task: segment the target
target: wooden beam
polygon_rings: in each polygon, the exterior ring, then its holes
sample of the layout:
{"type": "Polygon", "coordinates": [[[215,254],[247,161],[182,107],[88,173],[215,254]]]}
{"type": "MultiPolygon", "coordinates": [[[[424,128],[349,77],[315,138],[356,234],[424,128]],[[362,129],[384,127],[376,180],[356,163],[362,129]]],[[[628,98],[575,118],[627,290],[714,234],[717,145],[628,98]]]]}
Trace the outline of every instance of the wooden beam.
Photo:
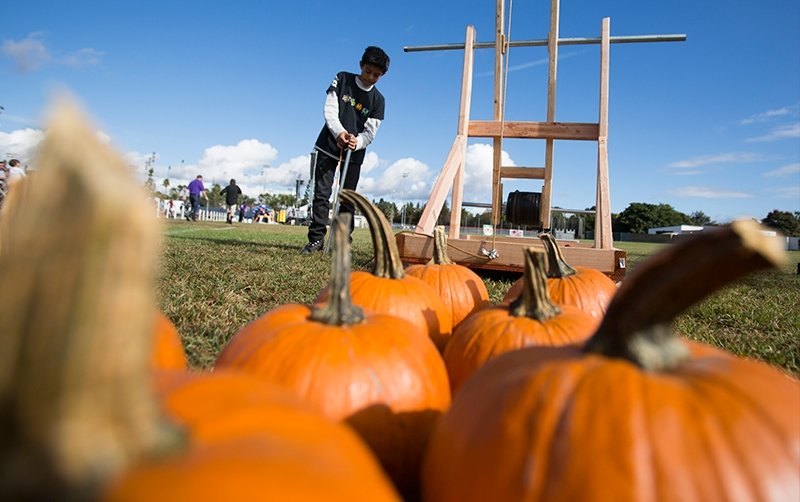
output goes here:
{"type": "Polygon", "coordinates": [[[457,135],[442,169],[437,177],[425,208],[416,227],[415,232],[428,235],[433,234],[433,229],[443,206],[444,201],[452,186],[455,175],[460,165],[463,165],[466,139],[463,135],[457,135]]]}
{"type": "MultiPolygon", "coordinates": [[[[526,248],[532,246],[543,246],[539,238],[515,238],[504,236],[488,237],[470,235],[452,240],[448,239],[448,256],[457,263],[473,268],[514,271],[521,272],[524,267],[524,253],[526,248]],[[494,248],[498,253],[496,259],[490,259],[481,252],[481,247],[485,249],[494,248]]],[[[620,262],[619,255],[625,257],[625,251],[614,249],[595,249],[590,242],[584,243],[577,242],[559,246],[565,259],[571,264],[579,263],[583,266],[596,269],[608,275],[620,275],[620,269],[624,262],[620,262]]],[[[401,258],[404,262],[415,263],[425,263],[431,258],[433,249],[433,238],[425,235],[406,233],[396,233],[395,238],[401,258]]]]}
{"type": "Polygon", "coordinates": [[[449,238],[458,238],[460,234],[464,176],[464,161],[466,153],[466,143],[471,102],[474,52],[473,47],[476,37],[476,32],[474,26],[469,25],[466,30],[465,41],[465,48],[462,72],[461,96],[457,129],[457,136],[464,138],[461,155],[461,160],[456,168],[452,184],[451,207],[449,238]]]}
{"type": "Polygon", "coordinates": [[[501,178],[530,179],[544,179],[546,169],[537,167],[506,166],[502,166],[500,172],[501,178]]]}
{"type": "Polygon", "coordinates": [[[609,42],[610,28],[610,18],[603,18],[601,28],[601,39],[600,92],[599,115],[597,181],[597,196],[596,207],[597,211],[595,235],[595,247],[602,249],[611,249],[613,245],[613,237],[611,223],[610,196],[607,147],[608,125],[609,73],[609,62],[610,46],[609,42]]]}
{"type": "Polygon", "coordinates": [[[497,121],[489,121],[471,120],[469,124],[468,137],[507,138],[538,139],[553,139],[597,141],[599,128],[598,123],[537,122],[521,121],[506,121],[504,125],[497,121]]]}
{"type": "MultiPolygon", "coordinates": [[[[560,0],[551,0],[550,11],[550,28],[548,36],[548,53],[549,59],[548,70],[547,120],[550,124],[555,122],[556,112],[556,93],[559,31],[560,7],[560,0]]],[[[549,229],[551,225],[551,201],[554,157],[554,138],[547,138],[545,146],[545,168],[540,205],[540,224],[542,228],[549,229]]]]}
{"type": "MultiPolygon", "coordinates": [[[[494,122],[500,124],[501,128],[504,121],[504,104],[507,75],[503,68],[504,56],[506,56],[507,43],[504,22],[504,10],[505,0],[496,0],[495,48],[494,69],[494,122]]],[[[500,216],[500,209],[502,202],[502,188],[500,176],[500,172],[502,157],[502,144],[503,132],[499,130],[497,135],[493,135],[493,158],[492,181],[492,208],[491,223],[495,226],[499,224],[500,216]]]]}

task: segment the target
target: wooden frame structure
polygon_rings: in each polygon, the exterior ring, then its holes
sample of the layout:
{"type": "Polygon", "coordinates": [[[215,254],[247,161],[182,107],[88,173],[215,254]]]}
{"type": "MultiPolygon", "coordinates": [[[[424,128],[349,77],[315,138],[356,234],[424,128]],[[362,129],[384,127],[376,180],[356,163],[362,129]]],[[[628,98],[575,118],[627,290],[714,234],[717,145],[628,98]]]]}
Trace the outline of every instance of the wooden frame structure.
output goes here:
{"type": "MultiPolygon", "coordinates": [[[[432,256],[432,233],[448,193],[452,192],[451,213],[449,232],[450,256],[455,262],[475,268],[521,271],[524,263],[524,249],[532,245],[541,245],[539,238],[460,236],[463,195],[464,164],[468,137],[493,138],[492,211],[491,221],[493,226],[499,225],[502,208],[502,180],[506,178],[543,180],[540,213],[541,228],[550,228],[554,140],[597,141],[597,181],[594,244],[573,242],[562,250],[565,257],[572,264],[595,268],[620,281],[625,274],[625,251],[614,248],[612,239],[607,149],[609,73],[610,18],[602,19],[600,39],[558,39],[560,0],[550,0],[550,30],[546,43],[549,55],[547,121],[540,122],[504,121],[505,75],[502,67],[510,45],[545,45],[545,41],[509,43],[505,30],[504,0],[496,0],[496,25],[494,46],[494,118],[490,121],[470,120],[474,48],[490,46],[476,43],[474,26],[467,26],[464,46],[450,45],[405,50],[442,50],[464,48],[464,56],[460,104],[456,137],[435,183],[417,227],[413,233],[398,233],[396,238],[403,261],[418,263],[426,261],[432,256]],[[556,122],[555,115],[558,45],[580,43],[600,43],[600,96],[598,121],[594,123],[572,123],[556,122]],[[522,167],[501,165],[503,138],[545,139],[545,161],[543,167],[522,167]],[[491,238],[493,250],[487,252],[486,245],[491,238]]],[[[671,41],[685,40],[685,35],[620,37],[614,42],[671,41]]]]}

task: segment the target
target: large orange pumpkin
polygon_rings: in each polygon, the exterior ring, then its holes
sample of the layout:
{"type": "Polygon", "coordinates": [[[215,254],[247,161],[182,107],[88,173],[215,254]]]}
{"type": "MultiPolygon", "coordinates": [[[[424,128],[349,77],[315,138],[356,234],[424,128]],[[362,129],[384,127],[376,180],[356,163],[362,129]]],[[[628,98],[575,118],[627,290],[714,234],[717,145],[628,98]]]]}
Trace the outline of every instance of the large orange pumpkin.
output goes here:
{"type": "Polygon", "coordinates": [[[326,418],[315,408],[290,393],[253,376],[238,372],[222,371],[195,374],[161,371],[156,374],[156,385],[167,415],[187,429],[190,443],[184,451],[144,462],[125,472],[107,488],[105,499],[110,500],[399,500],[389,480],[368,448],[350,428],[326,418]]]}
{"type": "Polygon", "coordinates": [[[638,266],[623,283],[596,334],[583,347],[529,348],[505,354],[488,363],[464,386],[435,430],[423,472],[424,499],[440,501],[505,500],[800,500],[800,384],[777,369],[708,347],[688,349],[670,328],[676,315],[715,289],[755,269],[780,263],[785,258],[780,241],[764,236],[756,222],[743,221],[674,245],[638,266]]]}
{"type": "MultiPolygon", "coordinates": [[[[572,266],[566,262],[555,238],[550,233],[546,232],[539,235],[548,257],[548,288],[552,300],[559,305],[572,305],[577,307],[593,316],[599,323],[603,316],[608,304],[617,291],[616,283],[603,273],[596,269],[590,267],[572,266]]],[[[521,288],[521,279],[514,283],[504,297],[503,302],[510,302],[518,295],[521,288]]]]}
{"type": "MultiPolygon", "coordinates": [[[[372,272],[360,271],[352,271],[350,279],[350,289],[353,303],[373,312],[389,314],[403,318],[424,329],[441,352],[452,333],[452,314],[436,291],[420,279],[405,274],[399,251],[390,226],[382,212],[363,196],[352,190],[343,189],[340,193],[341,199],[349,202],[359,209],[368,221],[374,248],[375,260],[372,272]]],[[[329,292],[325,287],[314,303],[321,303],[327,301],[329,292]]]]}
{"type": "Polygon", "coordinates": [[[469,376],[493,358],[506,352],[529,346],[556,346],[585,341],[593,332],[597,324],[591,316],[570,305],[557,306],[549,297],[545,272],[545,253],[532,247],[525,250],[525,268],[523,276],[523,287],[518,298],[510,305],[499,305],[481,310],[470,316],[457,327],[443,354],[453,394],[457,392],[469,376]]]}
{"type": "Polygon", "coordinates": [[[405,271],[407,275],[419,278],[428,284],[436,291],[451,311],[454,329],[464,319],[472,313],[489,305],[489,295],[485,284],[481,278],[469,268],[451,261],[447,252],[447,238],[443,226],[438,226],[434,229],[432,258],[428,263],[408,266],[405,271]]]}
{"type": "Polygon", "coordinates": [[[445,368],[437,349],[422,328],[396,316],[369,312],[353,305],[348,290],[350,276],[349,231],[349,214],[344,213],[336,221],[334,256],[329,302],[323,305],[288,304],[276,308],[250,323],[237,333],[223,349],[216,363],[216,368],[234,368],[245,371],[292,390],[305,400],[317,406],[330,418],[348,421],[373,449],[390,475],[402,492],[410,494],[417,490],[418,472],[428,436],[434,422],[449,403],[449,387],[445,368]]]}

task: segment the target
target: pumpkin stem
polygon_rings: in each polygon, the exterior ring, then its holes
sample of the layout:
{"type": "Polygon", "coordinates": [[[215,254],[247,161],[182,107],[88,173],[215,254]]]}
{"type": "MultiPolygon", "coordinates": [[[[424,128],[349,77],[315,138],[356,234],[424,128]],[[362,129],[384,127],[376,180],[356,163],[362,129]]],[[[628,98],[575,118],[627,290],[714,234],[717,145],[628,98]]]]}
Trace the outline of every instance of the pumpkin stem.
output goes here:
{"type": "Polygon", "coordinates": [[[649,371],[669,370],[678,366],[688,355],[688,350],[672,329],[673,321],[680,313],[722,287],[749,273],[763,268],[780,266],[787,258],[780,240],[765,234],[763,227],[751,220],[738,220],[727,227],[702,233],[672,245],[649,258],[635,269],[623,282],[619,290],[609,305],[605,316],[598,330],[584,347],[584,351],[626,359],[649,371]]]}
{"type": "Polygon", "coordinates": [[[517,317],[526,316],[544,322],[551,318],[561,314],[561,309],[551,300],[547,286],[547,278],[545,272],[545,252],[536,248],[530,247],[525,250],[525,264],[523,274],[523,285],[521,293],[509,306],[510,313],[517,317]]]}
{"type": "Polygon", "coordinates": [[[540,233],[538,237],[542,240],[548,259],[547,278],[562,278],[577,274],[577,270],[566,262],[554,236],[548,232],[540,233]]]}
{"type": "Polygon", "coordinates": [[[402,279],[405,275],[404,268],[392,229],[386,218],[378,208],[362,195],[352,190],[342,189],[339,194],[340,198],[352,204],[359,209],[368,221],[373,243],[375,258],[375,264],[372,272],[375,276],[383,278],[402,279]]]}
{"type": "Polygon", "coordinates": [[[350,225],[352,217],[351,213],[340,213],[334,223],[334,242],[331,279],[329,285],[329,294],[327,303],[321,306],[313,305],[310,319],[329,325],[352,325],[363,321],[364,317],[362,309],[351,302],[350,287],[351,261],[349,235],[350,225]]]}
{"type": "Polygon", "coordinates": [[[432,257],[428,264],[443,265],[450,265],[455,263],[449,258],[447,251],[447,237],[445,231],[445,226],[435,226],[433,235],[434,241],[432,257]]]}
{"type": "Polygon", "coordinates": [[[97,140],[95,129],[88,126],[75,106],[67,102],[59,104],[37,157],[38,171],[13,187],[14,196],[0,212],[0,264],[0,319],[4,320],[0,335],[0,481],[0,499],[40,499],[86,497],[135,460],[178,444],[179,437],[161,421],[159,407],[152,392],[149,363],[154,318],[154,284],[160,231],[152,214],[147,195],[118,154],[97,140]],[[119,211],[118,193],[126,193],[126,210],[119,211]]]}

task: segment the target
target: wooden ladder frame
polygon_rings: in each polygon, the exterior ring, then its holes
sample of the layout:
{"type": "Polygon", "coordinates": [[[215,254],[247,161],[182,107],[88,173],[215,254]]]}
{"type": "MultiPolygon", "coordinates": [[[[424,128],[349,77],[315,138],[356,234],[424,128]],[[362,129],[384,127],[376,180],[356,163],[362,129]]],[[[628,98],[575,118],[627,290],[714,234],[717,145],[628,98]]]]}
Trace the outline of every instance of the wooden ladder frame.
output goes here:
{"type": "MultiPolygon", "coordinates": [[[[564,247],[563,254],[570,263],[599,269],[613,278],[621,280],[626,270],[626,256],[624,251],[614,248],[612,237],[607,143],[608,125],[610,18],[604,18],[601,23],[600,46],[600,92],[598,121],[593,123],[568,123],[555,121],[555,107],[559,34],[560,0],[550,0],[550,30],[547,41],[549,59],[547,120],[543,122],[504,121],[504,86],[506,77],[502,66],[509,45],[504,29],[504,0],[496,0],[496,13],[494,83],[494,117],[491,121],[469,120],[476,35],[473,25],[467,26],[464,48],[464,56],[457,133],[419,221],[413,233],[401,232],[395,235],[402,259],[407,262],[421,263],[428,260],[432,253],[432,233],[448,193],[452,192],[451,212],[449,234],[450,256],[454,261],[475,268],[522,271],[525,247],[541,244],[538,238],[518,238],[494,236],[492,241],[494,256],[486,252],[487,238],[480,236],[461,236],[460,232],[463,197],[464,166],[468,137],[493,138],[492,209],[491,221],[495,227],[499,224],[502,208],[502,179],[507,178],[543,180],[540,208],[541,228],[550,228],[554,140],[597,141],[597,178],[595,220],[595,238],[592,244],[577,242],[564,247]],[[542,139],[546,141],[544,167],[501,166],[503,138],[542,139]]],[[[664,41],[680,40],[683,36],[665,36],[664,41]]],[[[658,41],[641,39],[633,41],[658,41]]]]}

